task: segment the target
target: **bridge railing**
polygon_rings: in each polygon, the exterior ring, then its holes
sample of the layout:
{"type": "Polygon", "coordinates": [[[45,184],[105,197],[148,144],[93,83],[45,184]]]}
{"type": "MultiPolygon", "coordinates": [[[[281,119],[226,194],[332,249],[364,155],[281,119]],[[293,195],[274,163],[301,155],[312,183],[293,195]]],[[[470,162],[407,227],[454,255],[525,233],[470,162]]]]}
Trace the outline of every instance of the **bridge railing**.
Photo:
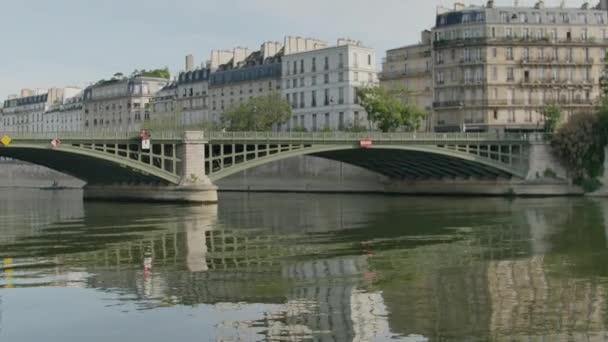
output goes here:
{"type": "Polygon", "coordinates": [[[363,139],[370,139],[381,142],[418,141],[434,142],[451,141],[528,141],[532,139],[543,139],[531,135],[516,133],[423,133],[405,132],[393,133],[371,132],[206,132],[205,138],[212,141],[232,140],[249,141],[282,141],[289,140],[293,141],[322,142],[347,141],[355,141],[363,139]]]}
{"type": "MultiPolygon", "coordinates": [[[[0,132],[0,136],[6,135],[10,137],[14,140],[29,140],[33,141],[42,140],[49,141],[56,138],[63,140],[88,140],[92,141],[113,140],[132,140],[140,138],[140,132],[128,132],[115,131],[111,132],[44,132],[40,133],[20,132],[0,132]]],[[[150,133],[151,134],[150,139],[168,140],[180,140],[184,137],[184,132],[168,131],[155,131],[150,133]]]]}
{"type": "MultiPolygon", "coordinates": [[[[364,139],[371,139],[378,142],[434,142],[475,141],[486,142],[490,141],[513,142],[545,142],[550,140],[550,136],[542,133],[523,134],[519,133],[495,133],[474,132],[468,133],[460,132],[450,133],[418,132],[401,132],[393,133],[371,132],[226,132],[210,131],[203,134],[204,140],[217,141],[250,141],[254,142],[275,141],[296,141],[310,143],[352,142],[364,139]]],[[[115,140],[134,140],[140,138],[140,132],[60,132],[38,133],[26,133],[0,132],[0,136],[6,134],[15,140],[48,141],[57,138],[61,140],[87,140],[92,141],[115,140]]],[[[175,131],[150,131],[150,139],[155,140],[182,140],[185,132],[175,131]]]]}

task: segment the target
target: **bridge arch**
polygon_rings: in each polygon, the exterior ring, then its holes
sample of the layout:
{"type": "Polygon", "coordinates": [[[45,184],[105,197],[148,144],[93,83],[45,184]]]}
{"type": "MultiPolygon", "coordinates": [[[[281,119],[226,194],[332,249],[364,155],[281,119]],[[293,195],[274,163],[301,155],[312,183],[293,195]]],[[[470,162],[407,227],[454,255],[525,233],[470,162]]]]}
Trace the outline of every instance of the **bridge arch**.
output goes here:
{"type": "Polygon", "coordinates": [[[180,177],[176,174],[131,158],[120,156],[114,153],[76,146],[62,144],[61,148],[55,149],[39,144],[11,144],[10,146],[0,148],[0,156],[19,160],[46,167],[67,174],[84,181],[89,185],[105,185],[121,183],[130,184],[138,183],[149,184],[176,185],[180,183],[180,177]]]}
{"type": "Polygon", "coordinates": [[[289,147],[285,149],[279,145],[274,146],[274,154],[272,148],[263,152],[262,156],[249,159],[248,155],[258,155],[258,150],[256,153],[244,151],[236,154],[241,158],[235,158],[232,154],[218,156],[214,156],[212,152],[208,155],[207,169],[208,177],[214,182],[246,170],[269,163],[304,155],[314,156],[345,163],[360,167],[392,178],[430,179],[451,178],[525,178],[526,174],[524,170],[510,163],[502,163],[498,160],[476,154],[430,145],[379,145],[368,148],[351,145],[316,145],[289,147]]]}

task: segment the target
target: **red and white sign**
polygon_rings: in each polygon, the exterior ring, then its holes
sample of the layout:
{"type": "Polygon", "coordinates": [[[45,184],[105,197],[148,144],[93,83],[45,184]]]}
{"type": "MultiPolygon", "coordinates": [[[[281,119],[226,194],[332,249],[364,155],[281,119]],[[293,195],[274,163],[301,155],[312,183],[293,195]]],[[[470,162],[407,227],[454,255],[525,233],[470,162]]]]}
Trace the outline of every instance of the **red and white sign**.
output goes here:
{"type": "Polygon", "coordinates": [[[53,139],[52,139],[50,143],[51,143],[52,147],[55,148],[59,147],[59,146],[61,143],[61,141],[57,138],[53,139]]]}
{"type": "Polygon", "coordinates": [[[149,150],[150,148],[150,134],[147,130],[143,129],[142,128],[140,135],[142,141],[141,148],[142,146],[142,150],[149,150]]]}
{"type": "Polygon", "coordinates": [[[373,144],[373,140],[369,138],[365,138],[360,140],[360,147],[363,148],[370,148],[373,144]]]}

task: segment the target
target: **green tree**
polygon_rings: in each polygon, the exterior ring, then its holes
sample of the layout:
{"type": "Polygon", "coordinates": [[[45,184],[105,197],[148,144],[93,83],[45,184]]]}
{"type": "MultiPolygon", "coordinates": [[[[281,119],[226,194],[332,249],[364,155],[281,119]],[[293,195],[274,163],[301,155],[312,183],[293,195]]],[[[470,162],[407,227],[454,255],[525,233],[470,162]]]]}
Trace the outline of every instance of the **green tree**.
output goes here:
{"type": "Polygon", "coordinates": [[[139,70],[135,69],[131,74],[131,77],[139,76],[148,77],[152,77],[170,79],[171,76],[168,67],[163,67],[165,68],[161,68],[149,70],[143,69],[139,70]]]}
{"type": "Polygon", "coordinates": [[[221,121],[225,128],[231,131],[267,131],[272,130],[273,126],[284,123],[291,119],[292,112],[290,104],[278,93],[273,93],[269,95],[252,98],[246,102],[241,103],[228,109],[222,114],[221,121]]]}
{"type": "Polygon", "coordinates": [[[367,111],[369,121],[384,132],[393,131],[400,127],[405,126],[405,129],[412,131],[418,129],[426,114],[422,111],[414,106],[403,101],[400,97],[406,93],[404,90],[392,90],[382,86],[373,86],[357,89],[357,95],[360,105],[367,111]]]}
{"type": "Polygon", "coordinates": [[[542,114],[544,118],[544,128],[545,132],[550,133],[554,133],[559,125],[562,116],[560,107],[556,105],[552,104],[547,106],[543,109],[542,114]]]}
{"type": "Polygon", "coordinates": [[[601,132],[599,125],[599,116],[589,113],[579,113],[570,117],[569,121],[560,127],[557,131],[552,140],[552,145],[559,159],[568,170],[570,175],[577,184],[581,184],[588,179],[594,179],[602,174],[603,169],[604,153],[604,145],[602,141],[601,132]]]}

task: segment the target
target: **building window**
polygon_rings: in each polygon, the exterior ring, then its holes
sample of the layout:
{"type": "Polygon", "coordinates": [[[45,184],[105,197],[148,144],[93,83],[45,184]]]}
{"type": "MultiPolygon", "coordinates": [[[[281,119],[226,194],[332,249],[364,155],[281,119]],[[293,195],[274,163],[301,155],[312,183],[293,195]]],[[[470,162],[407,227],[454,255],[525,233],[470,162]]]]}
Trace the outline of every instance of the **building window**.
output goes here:
{"type": "Polygon", "coordinates": [[[316,64],[316,57],[313,57],[312,60],[312,66],[311,70],[312,72],[316,72],[317,69],[316,64]]]}
{"type": "Polygon", "coordinates": [[[502,24],[503,23],[509,23],[509,13],[507,12],[500,12],[500,16],[502,24]]]}
{"type": "Polygon", "coordinates": [[[329,84],[329,74],[325,73],[327,74],[324,74],[324,82],[325,84],[329,84]]]}
{"type": "Polygon", "coordinates": [[[314,86],[317,84],[317,76],[315,75],[311,77],[311,85],[314,86]]]}
{"type": "Polygon", "coordinates": [[[312,114],[312,131],[317,131],[317,114],[312,114]]]}
{"type": "Polygon", "coordinates": [[[368,65],[372,65],[372,58],[371,54],[368,54],[368,65]]]}
{"type": "Polygon", "coordinates": [[[304,60],[301,60],[300,63],[300,73],[305,73],[304,62],[304,60]]]}
{"type": "Polygon", "coordinates": [[[329,130],[330,128],[330,113],[325,113],[325,120],[324,129],[329,130]]]}
{"type": "Polygon", "coordinates": [[[301,92],[300,95],[300,108],[305,108],[305,97],[304,92],[301,92]]]}
{"type": "Polygon", "coordinates": [[[329,89],[325,89],[324,92],[324,105],[327,106],[330,104],[330,91],[329,89]]]}
{"type": "Polygon", "coordinates": [[[515,121],[515,111],[513,110],[509,110],[509,114],[508,121],[510,123],[514,123],[515,121]]]}
{"type": "Polygon", "coordinates": [[[338,128],[339,130],[343,130],[344,128],[344,112],[340,112],[339,115],[338,128]]]}
{"type": "Polygon", "coordinates": [[[340,88],[339,89],[339,97],[338,104],[343,104],[345,103],[344,92],[344,88],[342,87],[340,88]]]}
{"type": "Polygon", "coordinates": [[[311,107],[316,107],[317,105],[317,92],[318,91],[314,90],[312,92],[311,107]]]}
{"type": "Polygon", "coordinates": [[[354,125],[355,127],[359,127],[360,123],[359,113],[360,112],[356,111],[354,113],[354,125]]]}
{"type": "Polygon", "coordinates": [[[509,60],[513,60],[513,49],[512,47],[508,47],[506,50],[506,59],[509,60]]]}
{"type": "Polygon", "coordinates": [[[338,82],[343,82],[344,80],[344,74],[343,72],[339,72],[338,75],[338,82]]]}
{"type": "Polygon", "coordinates": [[[359,74],[358,72],[354,72],[354,81],[357,82],[359,81],[359,74]]]}
{"type": "Polygon", "coordinates": [[[552,53],[552,60],[554,61],[558,61],[559,57],[559,52],[558,48],[553,48],[552,53]]]}
{"type": "Polygon", "coordinates": [[[510,82],[514,81],[514,68],[510,67],[508,68],[507,69],[507,81],[510,82]]]}
{"type": "Polygon", "coordinates": [[[329,70],[329,56],[326,56],[324,59],[324,70],[329,70]]]}

